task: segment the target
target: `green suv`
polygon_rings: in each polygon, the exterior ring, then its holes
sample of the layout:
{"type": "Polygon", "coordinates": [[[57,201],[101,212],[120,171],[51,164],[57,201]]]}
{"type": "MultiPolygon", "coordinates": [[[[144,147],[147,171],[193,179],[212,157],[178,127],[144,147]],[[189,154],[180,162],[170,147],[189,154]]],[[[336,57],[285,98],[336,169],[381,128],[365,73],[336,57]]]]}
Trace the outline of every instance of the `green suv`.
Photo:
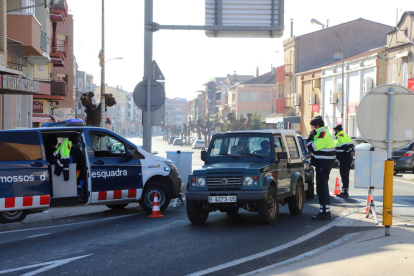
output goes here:
{"type": "Polygon", "coordinates": [[[243,131],[220,133],[214,135],[207,151],[201,151],[201,158],[205,164],[201,167],[195,169],[189,177],[186,195],[187,204],[186,205],[188,218],[194,224],[201,224],[206,221],[210,212],[218,210],[234,216],[242,208],[252,212],[257,212],[261,222],[268,224],[275,223],[278,217],[279,209],[279,202],[283,205],[287,203],[291,214],[298,215],[302,213],[305,200],[305,191],[308,187],[304,180],[305,174],[302,153],[296,133],[290,130],[259,130],[255,131],[243,131]]]}

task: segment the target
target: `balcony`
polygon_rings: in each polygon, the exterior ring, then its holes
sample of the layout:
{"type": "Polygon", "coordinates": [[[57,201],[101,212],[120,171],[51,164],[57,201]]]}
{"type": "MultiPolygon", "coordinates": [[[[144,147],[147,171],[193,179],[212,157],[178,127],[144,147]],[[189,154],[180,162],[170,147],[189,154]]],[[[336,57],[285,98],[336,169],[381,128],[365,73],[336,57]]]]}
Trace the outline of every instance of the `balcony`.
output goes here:
{"type": "Polygon", "coordinates": [[[43,51],[41,47],[41,28],[40,24],[33,15],[11,14],[7,14],[7,37],[13,40],[21,42],[24,53],[24,55],[28,57],[33,56],[43,57],[43,51]]]}
{"type": "Polygon", "coordinates": [[[54,67],[65,67],[65,63],[64,62],[66,58],[68,53],[67,44],[65,40],[63,39],[54,37],[52,40],[52,43],[50,57],[54,67]]]}
{"type": "Polygon", "coordinates": [[[22,43],[13,40],[8,38],[7,41],[7,68],[9,68],[13,70],[22,71],[24,66],[28,65],[27,64],[24,54],[22,46],[22,43]]]}
{"type": "Polygon", "coordinates": [[[279,82],[277,83],[284,81],[286,78],[286,76],[292,75],[293,71],[293,65],[291,64],[286,64],[281,66],[280,66],[276,68],[276,82],[279,82]]]}
{"type": "Polygon", "coordinates": [[[62,81],[50,81],[51,85],[51,95],[62,96],[67,96],[67,86],[66,82],[62,81]]]}
{"type": "Polygon", "coordinates": [[[50,16],[50,18],[52,22],[56,22],[65,21],[65,19],[68,15],[68,6],[66,0],[53,0],[52,9],[50,16]]]}

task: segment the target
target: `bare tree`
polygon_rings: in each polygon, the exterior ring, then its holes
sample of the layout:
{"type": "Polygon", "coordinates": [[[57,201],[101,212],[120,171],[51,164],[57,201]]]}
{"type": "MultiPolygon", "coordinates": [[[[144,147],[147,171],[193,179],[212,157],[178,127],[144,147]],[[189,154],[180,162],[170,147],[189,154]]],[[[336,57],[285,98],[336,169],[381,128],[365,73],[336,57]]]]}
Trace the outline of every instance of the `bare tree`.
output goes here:
{"type": "MultiPolygon", "coordinates": [[[[82,94],[81,100],[82,104],[85,108],[85,112],[87,115],[86,121],[86,125],[99,127],[100,126],[101,118],[101,106],[100,102],[97,106],[95,103],[94,105],[92,100],[94,96],[94,92],[90,92],[82,94]]],[[[105,112],[107,111],[107,107],[110,107],[116,104],[116,102],[115,97],[111,94],[104,94],[105,100],[105,112]]]]}

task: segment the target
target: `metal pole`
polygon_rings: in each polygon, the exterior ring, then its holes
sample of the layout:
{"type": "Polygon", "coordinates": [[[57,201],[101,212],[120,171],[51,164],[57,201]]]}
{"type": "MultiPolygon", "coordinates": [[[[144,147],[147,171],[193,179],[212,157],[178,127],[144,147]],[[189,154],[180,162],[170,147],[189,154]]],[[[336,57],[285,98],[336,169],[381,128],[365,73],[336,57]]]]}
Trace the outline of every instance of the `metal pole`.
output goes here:
{"type": "Polygon", "coordinates": [[[391,129],[392,129],[393,105],[393,97],[394,93],[391,87],[387,93],[388,97],[388,103],[387,126],[387,135],[386,139],[387,151],[387,159],[384,163],[384,178],[383,201],[383,224],[385,227],[385,235],[388,236],[390,235],[390,226],[392,225],[393,193],[393,182],[394,162],[392,159],[392,135],[391,129]]]}
{"type": "Polygon", "coordinates": [[[143,147],[146,152],[151,152],[151,96],[152,92],[151,81],[153,76],[152,71],[152,58],[153,36],[153,0],[145,0],[145,14],[144,23],[145,27],[144,34],[144,79],[147,80],[147,102],[146,111],[143,110],[143,147]]]}
{"type": "Polygon", "coordinates": [[[343,102],[343,113],[342,111],[343,116],[343,120],[342,120],[345,133],[349,134],[348,133],[348,120],[347,99],[347,95],[345,92],[344,73],[344,50],[343,45],[341,40],[342,52],[342,72],[341,76],[342,80],[342,86],[343,102]]]}
{"type": "Polygon", "coordinates": [[[104,24],[104,0],[102,0],[102,50],[102,54],[104,58],[104,61],[101,68],[101,127],[105,129],[105,96],[104,98],[105,92],[105,49],[104,24]]]}

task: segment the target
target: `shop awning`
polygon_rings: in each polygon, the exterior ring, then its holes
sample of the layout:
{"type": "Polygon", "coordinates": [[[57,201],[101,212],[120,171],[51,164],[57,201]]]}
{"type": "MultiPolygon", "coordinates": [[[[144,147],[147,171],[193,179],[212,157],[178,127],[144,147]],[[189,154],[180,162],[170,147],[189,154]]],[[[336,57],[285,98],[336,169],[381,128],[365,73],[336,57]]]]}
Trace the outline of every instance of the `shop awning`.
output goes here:
{"type": "Polygon", "coordinates": [[[47,114],[33,114],[32,118],[32,122],[46,123],[51,122],[53,121],[51,120],[49,115],[47,114]]]}

